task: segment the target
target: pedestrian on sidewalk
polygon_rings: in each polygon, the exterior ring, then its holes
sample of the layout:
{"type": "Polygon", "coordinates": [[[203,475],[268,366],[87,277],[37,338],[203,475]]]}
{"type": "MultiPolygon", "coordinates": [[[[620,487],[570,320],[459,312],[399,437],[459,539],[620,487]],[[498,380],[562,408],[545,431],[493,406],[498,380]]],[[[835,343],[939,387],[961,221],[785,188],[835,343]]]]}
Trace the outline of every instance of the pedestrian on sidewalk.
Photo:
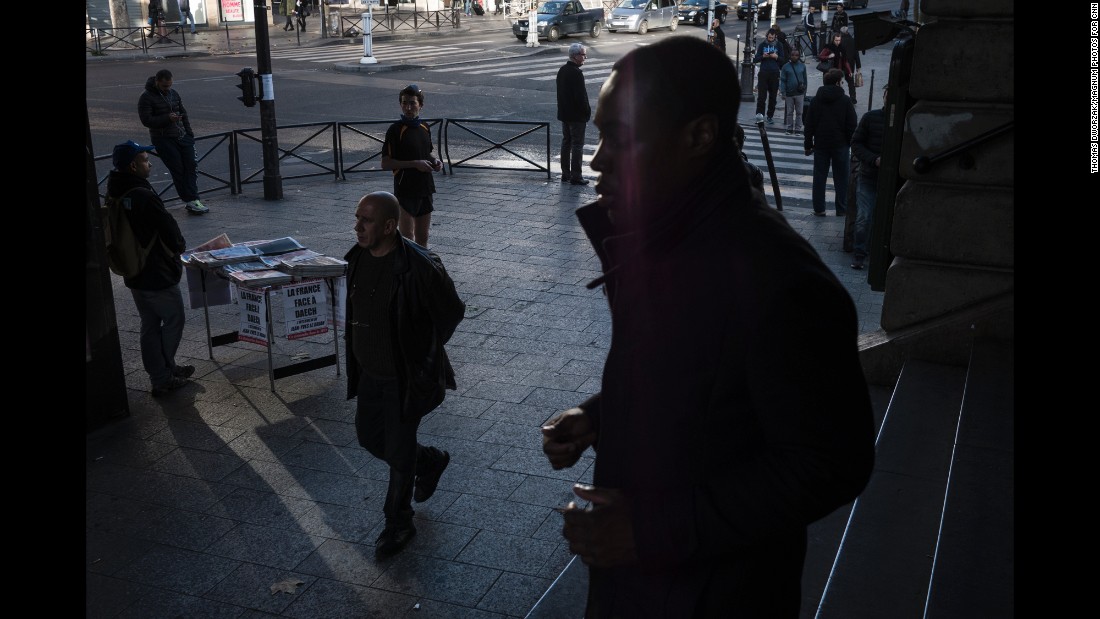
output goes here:
{"type": "Polygon", "coordinates": [[[285,16],[285,23],[283,29],[285,31],[294,30],[294,26],[293,19],[295,11],[293,7],[294,7],[296,0],[281,0],[278,13],[285,16]]]}
{"type": "Polygon", "coordinates": [[[591,117],[591,108],[583,73],[581,69],[587,57],[586,47],[579,43],[572,43],[569,48],[567,61],[558,71],[556,78],[557,102],[557,117],[562,123],[563,138],[561,144],[560,164],[562,172],[561,183],[568,182],[573,185],[586,185],[590,182],[582,177],[583,148],[587,123],[591,117]]]}
{"type": "Polygon", "coordinates": [[[173,89],[173,76],[170,70],[161,69],[155,75],[148,78],[143,92],[139,98],[138,111],[141,123],[149,129],[150,139],[163,163],[170,171],[177,194],[184,203],[188,213],[198,215],[208,213],[209,209],[199,199],[197,183],[197,161],[194,135],[187,111],[178,92],[173,89]]]}
{"type": "Polygon", "coordinates": [[[161,0],[150,0],[148,6],[148,22],[150,26],[150,37],[157,37],[157,42],[162,41],[167,35],[165,12],[161,0]]]}
{"type": "Polygon", "coordinates": [[[804,147],[806,156],[814,155],[812,197],[813,215],[825,216],[826,185],[831,166],[835,197],[835,214],[839,217],[846,216],[849,167],[849,152],[851,140],[857,125],[857,119],[854,107],[842,88],[838,85],[843,76],[840,69],[830,69],[824,76],[824,84],[817,91],[811,102],[805,121],[804,147]]]}
{"type": "Polygon", "coordinates": [[[401,118],[388,128],[382,148],[381,169],[393,171],[394,183],[394,194],[398,197],[401,207],[399,230],[404,237],[413,240],[422,247],[427,248],[431,218],[434,209],[432,196],[436,190],[432,173],[443,169],[442,161],[434,156],[430,127],[419,119],[424,103],[424,94],[417,84],[410,84],[399,92],[401,118]]]}
{"type": "Polygon", "coordinates": [[[737,70],[731,59],[699,37],[675,36],[632,50],[617,62],[601,90],[594,119],[601,141],[591,165],[600,175],[597,201],[576,211],[604,274],[587,287],[603,285],[611,316],[611,339],[599,392],[573,408],[556,414],[542,427],[544,453],[555,471],[575,465],[584,454],[594,454],[592,485],[575,484],[573,490],[586,507],[571,502],[562,511],[564,537],[589,570],[585,618],[799,617],[808,525],[856,498],[868,481],[874,462],[874,425],[870,400],[857,349],[858,320],[851,296],[807,241],[750,185],[733,141],[740,96],[737,70]]]}
{"type": "Polygon", "coordinates": [[[803,18],[803,25],[806,30],[810,48],[815,58],[818,54],[816,36],[816,8],[812,5],[810,5],[803,18]]]}
{"type": "Polygon", "coordinates": [[[185,385],[194,373],[194,366],[176,364],[175,356],[182,338],[186,318],[180,285],[183,267],[178,255],[186,249],[186,244],[178,225],[148,181],[153,166],[148,154],[155,146],[143,146],[131,140],[114,146],[112,159],[113,169],[107,179],[107,199],[128,202],[127,215],[137,243],[144,248],[151,243],[157,244],[149,251],[140,274],[123,279],[125,286],[130,290],[141,321],[139,342],[143,367],[150,378],[152,396],[160,397],[185,385]]]}
{"type": "Polygon", "coordinates": [[[878,172],[881,167],[881,158],[885,124],[884,111],[887,101],[887,89],[883,86],[883,107],[870,111],[863,115],[852,138],[852,155],[860,161],[860,176],[858,180],[856,204],[856,216],[853,240],[854,257],[850,267],[857,270],[863,269],[869,252],[869,240],[873,222],[874,208],[877,195],[878,172]]]}
{"type": "Polygon", "coordinates": [[[769,29],[765,36],[765,40],[758,45],[753,62],[759,63],[758,84],[758,92],[756,110],[756,122],[764,121],[765,103],[767,103],[766,112],[767,123],[773,125],[779,87],[779,79],[782,65],[786,62],[785,53],[774,30],[769,29]]]}
{"type": "Polygon", "coordinates": [[[301,33],[306,33],[306,17],[310,16],[311,12],[310,5],[310,0],[295,0],[296,4],[295,14],[298,28],[301,33]]]}
{"type": "Polygon", "coordinates": [[[194,35],[196,31],[195,21],[190,9],[189,0],[179,0],[178,4],[180,15],[180,28],[183,28],[190,20],[190,33],[194,35]]]}
{"type": "Polygon", "coordinates": [[[844,26],[841,30],[841,36],[840,45],[844,53],[844,57],[848,60],[851,74],[846,76],[849,95],[854,105],[858,104],[857,89],[862,84],[856,79],[856,75],[860,73],[861,69],[861,61],[855,45],[854,38],[849,32],[850,26],[844,26]]]}
{"type": "Polygon", "coordinates": [[[374,192],[361,197],[355,211],[356,243],[343,258],[348,262],[346,316],[350,322],[345,334],[348,399],[357,398],[355,424],[358,443],[389,466],[388,488],[383,508],[385,527],[376,540],[375,555],[382,559],[401,551],[416,534],[411,501],[424,502],[433,494],[450,458],[448,452],[418,443],[417,433],[420,420],[444,400],[446,389],[456,390],[455,376],[444,348],[464,315],[465,308],[438,255],[401,236],[398,231],[399,198],[387,192],[374,192]]]}
{"type": "Polygon", "coordinates": [[[799,49],[791,49],[790,59],[783,67],[781,72],[780,89],[785,102],[784,113],[784,123],[787,135],[800,134],[803,128],[802,112],[808,84],[807,72],[804,64],[801,60],[799,49]]]}
{"type": "Polygon", "coordinates": [[[829,29],[831,36],[838,34],[849,25],[849,17],[845,10],[843,3],[837,5],[834,15],[830,21],[829,29]]]}
{"type": "Polygon", "coordinates": [[[849,94],[854,106],[856,100],[852,64],[853,60],[849,58],[843,42],[843,33],[838,32],[832,36],[832,40],[821,50],[817,59],[829,62],[831,67],[842,71],[843,78],[848,82],[849,94]]]}
{"type": "Polygon", "coordinates": [[[721,27],[721,21],[716,17],[712,19],[711,26],[712,43],[724,53],[726,53],[726,38],[724,32],[721,27]]]}

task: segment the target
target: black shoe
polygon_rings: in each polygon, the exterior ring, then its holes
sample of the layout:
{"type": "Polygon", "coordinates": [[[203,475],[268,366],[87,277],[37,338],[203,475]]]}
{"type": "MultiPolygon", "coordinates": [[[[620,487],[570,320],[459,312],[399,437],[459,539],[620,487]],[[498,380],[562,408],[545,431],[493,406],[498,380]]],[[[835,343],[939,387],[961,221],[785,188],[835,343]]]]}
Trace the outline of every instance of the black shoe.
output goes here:
{"type": "Polygon", "coordinates": [[[570,181],[571,180],[569,176],[564,175],[560,178],[561,183],[569,183],[570,181]]]}
{"type": "Polygon", "coordinates": [[[177,365],[173,369],[172,374],[177,377],[186,378],[184,379],[191,377],[195,371],[195,367],[192,365],[177,365]]]}
{"type": "Polygon", "coordinates": [[[591,182],[590,181],[586,179],[575,179],[570,181],[570,184],[575,185],[587,185],[591,182]]]}
{"type": "Polygon", "coordinates": [[[178,376],[172,376],[168,381],[160,385],[157,385],[152,388],[151,393],[153,397],[161,397],[185,385],[189,382],[186,378],[178,376]]]}
{"type": "Polygon", "coordinates": [[[862,270],[864,267],[864,258],[860,257],[856,257],[851,265],[850,265],[852,269],[858,270],[862,270]]]}
{"type": "Polygon", "coordinates": [[[815,216],[825,217],[826,215],[826,213],[824,211],[820,212],[814,211],[813,214],[815,216]]]}
{"type": "Polygon", "coordinates": [[[415,527],[410,522],[404,525],[387,525],[386,527],[376,540],[376,546],[375,555],[379,558],[383,558],[391,556],[401,551],[412,539],[416,533],[415,527]]]}
{"type": "Polygon", "coordinates": [[[414,491],[413,498],[415,502],[419,503],[428,500],[434,493],[440,478],[449,463],[449,452],[443,451],[443,455],[440,462],[436,467],[422,475],[418,475],[414,483],[414,491]]]}

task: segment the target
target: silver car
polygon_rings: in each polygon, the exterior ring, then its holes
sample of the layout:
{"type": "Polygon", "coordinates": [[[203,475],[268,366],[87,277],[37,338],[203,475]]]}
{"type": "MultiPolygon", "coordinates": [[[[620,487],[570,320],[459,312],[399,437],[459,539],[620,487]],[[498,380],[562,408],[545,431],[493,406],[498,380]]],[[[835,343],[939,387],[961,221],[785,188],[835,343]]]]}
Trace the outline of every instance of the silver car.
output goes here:
{"type": "Polygon", "coordinates": [[[678,25],[676,0],[622,0],[612,11],[606,25],[608,31],[624,30],[644,34],[653,28],[668,27],[673,32],[678,25]]]}

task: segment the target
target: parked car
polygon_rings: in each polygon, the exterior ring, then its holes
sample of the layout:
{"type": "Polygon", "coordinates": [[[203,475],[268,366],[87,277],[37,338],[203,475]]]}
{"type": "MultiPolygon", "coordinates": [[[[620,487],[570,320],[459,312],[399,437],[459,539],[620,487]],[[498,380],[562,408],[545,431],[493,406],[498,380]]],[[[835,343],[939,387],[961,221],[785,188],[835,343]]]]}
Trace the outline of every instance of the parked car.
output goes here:
{"type": "MultiPolygon", "coordinates": [[[[552,42],[564,35],[579,34],[598,37],[604,27],[605,15],[603,8],[585,9],[578,0],[550,0],[537,7],[537,33],[539,38],[545,38],[552,42]]],[[[526,41],[529,27],[529,19],[525,16],[513,23],[513,33],[520,41],[526,41]]]]}
{"type": "Polygon", "coordinates": [[[867,8],[868,4],[868,0],[828,0],[826,3],[828,10],[832,11],[839,5],[843,5],[846,10],[858,8],[867,8]]]}
{"type": "MultiPolygon", "coordinates": [[[[709,20],[707,20],[707,13],[709,9],[709,0],[686,0],[679,5],[677,10],[678,14],[678,21],[683,22],[689,22],[699,26],[705,26],[709,25],[709,20]]],[[[721,23],[725,22],[729,8],[726,3],[715,1],[715,14],[721,23]]]]}
{"type": "Polygon", "coordinates": [[[792,8],[793,12],[802,15],[809,4],[809,2],[804,0],[792,0],[792,8]]]}
{"type": "Polygon", "coordinates": [[[751,11],[755,8],[758,12],[758,20],[770,19],[774,9],[777,16],[790,17],[793,10],[793,0],[741,0],[736,4],[738,20],[744,20],[751,15],[751,11]]]}
{"type": "Polygon", "coordinates": [[[622,0],[611,12],[611,16],[606,25],[609,32],[623,30],[644,34],[653,28],[667,27],[674,32],[679,22],[678,12],[675,0],[622,0]]]}

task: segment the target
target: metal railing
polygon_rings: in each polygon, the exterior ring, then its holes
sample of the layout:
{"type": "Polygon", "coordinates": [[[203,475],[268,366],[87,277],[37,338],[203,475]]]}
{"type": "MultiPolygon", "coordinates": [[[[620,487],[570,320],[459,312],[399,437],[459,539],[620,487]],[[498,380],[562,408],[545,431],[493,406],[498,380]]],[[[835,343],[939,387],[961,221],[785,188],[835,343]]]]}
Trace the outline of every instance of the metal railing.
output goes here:
{"type": "MultiPolygon", "coordinates": [[[[422,120],[436,131],[435,141],[446,162],[443,174],[454,174],[454,168],[491,169],[505,171],[544,172],[550,179],[550,123],[541,121],[518,121],[438,118],[422,120]],[[463,140],[450,137],[451,125],[462,131],[463,140]],[[485,133],[504,133],[494,138],[485,133]],[[460,152],[461,156],[452,158],[452,152],[460,152]],[[526,127],[518,132],[512,126],[526,127]],[[545,166],[538,162],[545,155],[545,166]],[[540,139],[523,141],[537,135],[540,139]]],[[[279,126],[276,131],[285,147],[278,146],[281,180],[290,180],[331,175],[334,180],[346,180],[348,174],[382,172],[381,158],[386,130],[393,124],[393,120],[308,123],[279,126]]],[[[200,196],[227,189],[234,195],[241,193],[245,185],[263,182],[264,173],[262,130],[257,127],[205,135],[196,138],[197,169],[200,196]]],[[[175,186],[170,182],[153,184],[157,194],[165,203],[180,199],[165,195],[175,186]]],[[[107,173],[97,179],[101,199],[105,198],[107,173]]],[[[94,157],[96,163],[110,159],[110,154],[94,157]]]]}
{"type": "Polygon", "coordinates": [[[86,28],[86,51],[94,55],[101,55],[109,51],[140,51],[147,54],[151,49],[159,49],[177,47],[187,48],[185,29],[178,28],[162,36],[157,34],[148,26],[140,27],[112,28],[86,28]]]}
{"type": "MultiPolygon", "coordinates": [[[[371,33],[417,32],[429,29],[439,30],[445,27],[459,28],[462,11],[454,7],[437,10],[390,11],[387,5],[385,11],[372,11],[371,33]]],[[[329,9],[329,27],[332,34],[342,37],[360,37],[365,31],[361,12],[344,15],[344,9],[337,10],[329,9]]]]}
{"type": "Polygon", "coordinates": [[[442,147],[449,168],[462,167],[480,169],[514,170],[531,171],[532,167],[516,167],[486,164],[484,159],[474,159],[488,153],[502,151],[532,166],[539,171],[545,171],[548,179],[551,178],[550,161],[550,131],[548,122],[534,121],[516,121],[469,119],[447,119],[443,131],[442,147]],[[451,156],[449,131],[452,126],[476,137],[481,141],[488,142],[491,146],[453,162],[451,156]],[[507,146],[520,139],[533,134],[540,130],[545,130],[546,148],[546,163],[545,167],[507,146]],[[470,127],[478,124],[496,127],[514,125],[530,127],[499,142],[470,127]]]}

